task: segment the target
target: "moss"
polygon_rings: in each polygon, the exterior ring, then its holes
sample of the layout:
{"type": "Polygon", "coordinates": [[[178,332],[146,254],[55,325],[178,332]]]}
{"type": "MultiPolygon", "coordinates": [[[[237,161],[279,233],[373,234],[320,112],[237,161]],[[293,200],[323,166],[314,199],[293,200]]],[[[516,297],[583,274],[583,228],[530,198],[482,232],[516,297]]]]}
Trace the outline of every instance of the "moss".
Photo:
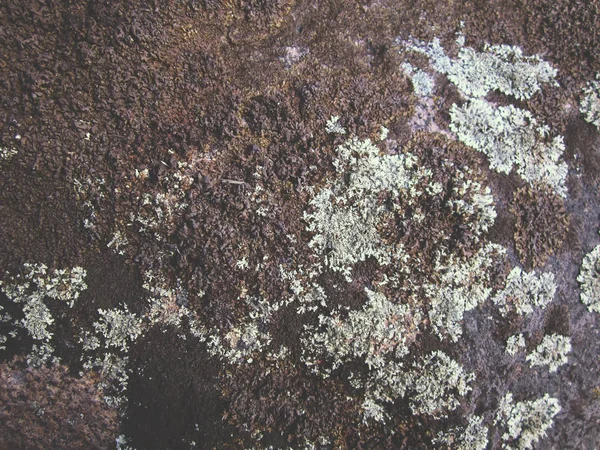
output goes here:
{"type": "Polygon", "coordinates": [[[559,249],[567,235],[570,221],[564,206],[564,201],[547,186],[535,183],[532,187],[527,185],[516,190],[509,210],[516,216],[516,226],[514,236],[516,248],[522,263],[533,268],[543,266],[549,257],[559,249]]]}

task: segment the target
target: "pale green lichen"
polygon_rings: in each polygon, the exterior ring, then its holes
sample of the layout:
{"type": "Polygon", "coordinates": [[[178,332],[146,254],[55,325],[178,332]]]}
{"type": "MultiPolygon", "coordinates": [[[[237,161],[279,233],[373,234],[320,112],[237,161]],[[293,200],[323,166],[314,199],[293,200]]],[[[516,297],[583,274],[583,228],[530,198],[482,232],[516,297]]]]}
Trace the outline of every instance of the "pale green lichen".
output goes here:
{"type": "Polygon", "coordinates": [[[454,104],[450,111],[451,120],[450,129],[456,133],[459,140],[472,148],[485,154],[490,162],[490,168],[503,173],[508,173],[515,167],[520,176],[529,183],[541,182],[550,186],[560,195],[565,197],[567,190],[565,185],[568,167],[561,157],[565,149],[562,136],[558,136],[550,140],[548,127],[538,124],[535,118],[529,112],[510,105],[498,107],[483,99],[474,99],[460,107],[454,104]]]}
{"type": "Polygon", "coordinates": [[[454,450],[486,450],[488,443],[488,429],[483,423],[483,418],[475,415],[470,418],[466,427],[456,427],[440,433],[432,442],[438,446],[454,450]]]}
{"type": "Polygon", "coordinates": [[[308,225],[307,229],[315,234],[308,245],[319,254],[324,255],[326,265],[334,270],[343,272],[349,280],[352,265],[373,256],[381,265],[389,264],[394,252],[385,247],[377,231],[377,226],[385,209],[378,201],[378,195],[385,190],[397,196],[402,192],[410,198],[420,195],[413,190],[418,181],[429,173],[416,166],[416,158],[410,154],[380,155],[380,150],[368,139],[363,141],[353,138],[337,148],[337,157],[334,164],[339,174],[349,174],[348,181],[338,180],[330,185],[321,189],[310,201],[311,211],[303,213],[308,225]]]}
{"type": "Polygon", "coordinates": [[[547,430],[551,428],[553,423],[553,419],[561,410],[558,400],[546,394],[540,399],[533,401],[527,401],[514,403],[512,393],[508,393],[502,400],[496,415],[495,423],[505,430],[502,436],[503,444],[503,448],[509,450],[524,450],[533,449],[533,445],[546,435],[547,430]]]}
{"type": "Polygon", "coordinates": [[[391,360],[378,370],[373,371],[370,378],[366,380],[349,380],[354,387],[365,389],[365,396],[363,404],[363,418],[366,422],[371,419],[383,422],[386,416],[383,404],[405,397],[408,401],[413,414],[422,415],[429,415],[435,418],[442,418],[447,416],[447,412],[454,410],[460,405],[461,398],[468,394],[471,389],[469,385],[474,379],[473,375],[465,372],[461,366],[441,351],[434,351],[423,358],[417,363],[407,370],[401,362],[391,360]]]}
{"type": "Polygon", "coordinates": [[[492,105],[483,98],[490,92],[497,90],[520,100],[527,99],[540,90],[542,84],[553,82],[558,71],[538,56],[524,56],[520,48],[506,45],[485,46],[482,53],[467,47],[461,47],[457,60],[447,56],[438,39],[428,43],[412,39],[404,43],[407,49],[427,55],[433,69],[447,76],[450,81],[455,84],[469,101],[461,107],[454,104],[450,111],[451,119],[450,129],[456,133],[459,140],[488,156],[491,168],[507,174],[515,165],[519,174],[529,183],[540,182],[548,184],[561,196],[567,196],[565,183],[568,169],[561,157],[565,149],[562,135],[549,140],[549,129],[544,125],[539,125],[534,117],[528,112],[511,105],[505,106],[492,105]]]}
{"type": "Polygon", "coordinates": [[[82,345],[84,352],[81,356],[84,370],[97,370],[102,377],[100,385],[105,393],[104,400],[110,406],[117,408],[122,407],[126,401],[124,394],[127,388],[127,384],[129,379],[128,358],[129,345],[136,341],[142,333],[144,328],[142,319],[128,309],[124,304],[122,309],[98,310],[99,320],[93,323],[93,332],[89,330],[83,330],[78,340],[82,345]]]}
{"type": "Polygon", "coordinates": [[[554,334],[544,336],[543,340],[531,354],[527,355],[526,360],[533,366],[543,365],[548,367],[550,373],[556,372],[559,367],[567,363],[568,359],[568,354],[571,350],[571,346],[570,337],[554,334]]]}
{"type": "MultiPolygon", "coordinates": [[[[468,97],[483,97],[492,91],[496,90],[520,100],[527,99],[540,90],[543,83],[552,83],[558,85],[554,80],[558,71],[548,63],[544,61],[537,55],[525,56],[519,47],[504,45],[484,46],[483,52],[478,52],[468,47],[461,47],[457,59],[453,59],[447,56],[438,38],[429,43],[413,39],[406,43],[409,49],[424,54],[429,58],[433,69],[444,74],[468,97]]],[[[464,44],[464,38],[456,42],[464,44]]]]}
{"type": "MultiPolygon", "coordinates": [[[[408,152],[390,155],[384,154],[368,139],[363,141],[352,138],[337,148],[337,157],[333,162],[340,177],[320,189],[311,199],[309,210],[304,212],[304,218],[308,224],[307,230],[314,233],[309,245],[317,254],[323,256],[326,266],[345,275],[349,281],[353,264],[373,256],[381,265],[387,265],[394,261],[404,260],[406,255],[401,245],[388,245],[383,242],[377,230],[389,208],[381,200],[381,194],[402,199],[405,208],[414,210],[411,220],[419,221],[426,217],[419,204],[441,193],[444,188],[433,180],[433,172],[419,164],[418,158],[408,152]]],[[[452,194],[447,206],[474,231],[474,241],[491,226],[496,216],[490,191],[479,183],[471,180],[466,172],[455,168],[455,182],[452,194]]]]}
{"type": "Polygon", "coordinates": [[[52,299],[65,302],[72,308],[81,291],[87,288],[85,281],[86,272],[83,268],[77,267],[70,269],[58,269],[50,270],[43,264],[33,264],[25,263],[24,267],[25,271],[23,275],[11,277],[10,281],[0,284],[2,290],[12,302],[23,305],[24,318],[19,321],[15,321],[14,325],[24,328],[35,342],[31,352],[27,358],[29,365],[39,366],[51,360],[58,362],[58,358],[52,357],[54,349],[51,343],[53,333],[50,329],[54,322],[51,310],[47,305],[45,299],[52,299]]]}
{"type": "Polygon", "coordinates": [[[600,245],[597,245],[590,253],[586,254],[583,260],[577,280],[580,284],[581,290],[580,299],[587,307],[590,312],[595,312],[600,313],[600,245]]]}
{"type": "Polygon", "coordinates": [[[528,273],[523,271],[518,267],[514,267],[506,278],[505,288],[496,294],[493,298],[493,302],[499,307],[502,314],[505,315],[512,311],[518,314],[523,315],[531,314],[535,308],[545,308],[549,302],[553,300],[556,290],[556,285],[554,281],[554,275],[549,272],[543,273],[538,276],[534,270],[528,273]]]}
{"type": "Polygon", "coordinates": [[[473,381],[474,376],[465,372],[459,364],[441,351],[435,351],[424,357],[422,363],[405,376],[405,383],[411,409],[414,414],[424,414],[436,417],[446,417],[446,412],[456,409],[460,404],[460,398],[468,394],[471,389],[469,383],[473,381]]]}
{"type": "Polygon", "coordinates": [[[118,309],[105,310],[101,309],[98,310],[100,317],[99,321],[93,323],[95,334],[103,336],[106,347],[115,347],[127,353],[129,344],[134,341],[142,334],[142,321],[124,305],[122,310],[118,309]]]}
{"type": "Polygon", "coordinates": [[[338,116],[331,116],[331,118],[327,121],[325,129],[327,133],[332,134],[337,134],[342,135],[346,134],[346,130],[345,129],[339,122],[340,117],[338,116]]]}
{"type": "Polygon", "coordinates": [[[580,112],[583,114],[586,121],[596,126],[600,131],[600,73],[595,75],[598,81],[593,81],[589,82],[584,90],[580,105],[580,112]]]}
{"type": "Polygon", "coordinates": [[[434,85],[434,81],[432,77],[428,74],[422,70],[413,66],[409,62],[404,62],[401,66],[406,75],[410,77],[413,85],[413,89],[415,94],[422,97],[429,96],[433,93],[434,85]]]}
{"type": "Polygon", "coordinates": [[[408,353],[408,346],[415,337],[415,329],[421,318],[419,313],[415,313],[406,305],[398,305],[389,301],[383,294],[366,289],[368,300],[361,311],[351,311],[347,319],[343,320],[336,314],[332,316],[319,315],[319,328],[325,331],[311,331],[308,338],[304,341],[305,349],[310,356],[305,356],[305,362],[310,366],[316,366],[325,355],[331,359],[331,366],[323,369],[327,374],[345,362],[355,359],[361,360],[372,370],[382,369],[389,357],[401,358],[408,353]]]}
{"type": "Polygon", "coordinates": [[[505,254],[506,250],[497,244],[488,244],[470,259],[462,262],[453,256],[443,263],[437,262],[435,272],[442,274],[435,284],[427,284],[423,286],[424,292],[430,302],[430,307],[428,314],[433,329],[440,338],[449,337],[456,342],[462,334],[462,322],[464,313],[473,309],[487,300],[492,290],[489,284],[489,269],[495,265],[501,256],[505,254]]]}
{"type": "Polygon", "coordinates": [[[523,334],[520,334],[511,336],[507,339],[506,349],[506,353],[514,357],[520,350],[525,348],[526,344],[523,334]]]}

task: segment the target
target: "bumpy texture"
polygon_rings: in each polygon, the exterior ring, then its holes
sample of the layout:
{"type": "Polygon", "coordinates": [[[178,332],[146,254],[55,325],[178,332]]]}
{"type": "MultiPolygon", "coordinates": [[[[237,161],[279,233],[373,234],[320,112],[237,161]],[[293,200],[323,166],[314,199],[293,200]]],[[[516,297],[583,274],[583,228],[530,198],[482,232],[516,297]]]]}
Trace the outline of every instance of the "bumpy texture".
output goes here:
{"type": "Polygon", "coordinates": [[[547,186],[537,184],[533,186],[525,186],[516,190],[510,209],[516,217],[516,224],[514,236],[516,248],[522,263],[533,268],[543,266],[549,257],[554,254],[561,246],[567,235],[570,221],[564,206],[564,200],[557,195],[547,186]]]}
{"type": "Polygon", "coordinates": [[[117,412],[104,402],[91,374],[87,374],[82,377],[72,377],[65,366],[57,365],[52,367],[35,369],[25,367],[22,360],[15,360],[9,364],[0,364],[0,447],[8,449],[33,449],[66,448],[74,449],[111,448],[114,444],[118,428],[117,412]]]}

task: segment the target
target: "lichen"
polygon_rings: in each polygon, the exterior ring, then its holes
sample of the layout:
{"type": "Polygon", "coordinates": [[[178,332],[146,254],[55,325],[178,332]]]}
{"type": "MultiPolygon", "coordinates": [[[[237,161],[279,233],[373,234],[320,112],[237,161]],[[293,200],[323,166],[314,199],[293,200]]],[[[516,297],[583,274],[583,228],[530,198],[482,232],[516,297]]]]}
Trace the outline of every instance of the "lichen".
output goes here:
{"type": "Polygon", "coordinates": [[[352,360],[358,359],[362,361],[372,370],[378,370],[384,367],[388,358],[401,358],[408,353],[408,346],[415,339],[416,324],[420,323],[420,314],[411,311],[408,305],[398,305],[389,301],[383,294],[365,289],[369,299],[361,311],[351,311],[346,320],[342,320],[338,314],[330,316],[319,315],[319,329],[324,331],[310,331],[310,338],[305,340],[306,362],[309,366],[318,366],[323,357],[331,359],[331,366],[322,369],[329,374],[343,363],[352,360]]]}
{"type": "Polygon", "coordinates": [[[596,81],[589,82],[584,90],[580,105],[580,112],[583,114],[586,121],[596,126],[596,128],[600,130],[600,72],[596,76],[596,81]]]}
{"type": "Polygon", "coordinates": [[[525,348],[526,344],[523,334],[520,334],[511,336],[507,339],[506,348],[506,353],[514,357],[520,350],[525,348]]]}
{"type": "Polygon", "coordinates": [[[543,340],[531,354],[527,355],[526,360],[533,366],[543,365],[548,366],[549,372],[552,373],[556,372],[559,367],[567,363],[568,359],[568,354],[571,350],[571,343],[569,337],[556,334],[544,336],[543,340]]]}
{"type": "Polygon", "coordinates": [[[473,99],[461,107],[453,105],[450,111],[451,121],[450,128],[462,142],[487,156],[490,162],[490,168],[499,172],[508,174],[514,166],[521,177],[529,183],[545,183],[561,196],[565,198],[567,190],[565,185],[568,168],[566,164],[561,158],[565,148],[562,136],[557,136],[549,140],[550,131],[548,127],[538,123],[531,113],[511,105],[505,106],[495,106],[483,99],[473,99]]]}
{"type": "Polygon", "coordinates": [[[414,93],[419,96],[423,97],[430,96],[433,92],[435,84],[433,78],[428,74],[422,70],[418,68],[414,67],[408,62],[404,62],[401,66],[403,70],[411,79],[413,87],[414,93]]]}
{"type": "Polygon", "coordinates": [[[554,275],[549,272],[542,273],[538,276],[535,271],[525,272],[519,267],[514,267],[507,277],[505,288],[496,294],[493,298],[493,302],[499,307],[502,314],[505,315],[512,311],[518,314],[523,315],[531,314],[535,308],[545,308],[549,302],[553,300],[556,289],[556,285],[554,281],[554,275]]]}
{"type": "Polygon", "coordinates": [[[428,314],[433,329],[441,339],[448,336],[456,343],[462,334],[462,322],[464,314],[486,301],[489,297],[492,291],[489,278],[490,268],[495,266],[505,252],[504,248],[496,244],[488,244],[469,260],[461,261],[454,257],[442,264],[438,262],[434,271],[441,274],[440,279],[434,284],[427,284],[422,288],[430,301],[430,307],[428,314]]]}
{"type": "Polygon", "coordinates": [[[483,423],[483,418],[473,414],[469,419],[468,423],[466,427],[455,427],[443,432],[439,433],[437,437],[432,442],[440,447],[444,446],[449,449],[456,450],[486,450],[488,443],[488,429],[483,423]]]}
{"type": "Polygon", "coordinates": [[[421,363],[407,375],[405,383],[410,403],[410,407],[414,414],[426,414],[435,417],[445,417],[447,411],[452,411],[459,406],[461,397],[467,395],[471,388],[468,384],[474,380],[473,374],[465,373],[460,365],[441,351],[435,351],[424,357],[421,363]]]}
{"type": "Polygon", "coordinates": [[[531,113],[511,105],[505,106],[493,105],[484,99],[487,94],[497,90],[518,100],[528,99],[541,89],[542,84],[552,83],[558,71],[538,56],[524,56],[521,48],[504,45],[491,46],[486,44],[482,53],[467,47],[461,47],[457,59],[453,59],[446,55],[437,38],[429,44],[412,38],[404,43],[404,48],[428,56],[432,69],[447,76],[457,87],[468,101],[462,107],[454,104],[450,111],[451,121],[450,128],[462,142],[485,154],[490,159],[490,168],[508,174],[514,165],[519,173],[528,183],[539,182],[548,184],[561,196],[567,196],[565,183],[568,168],[561,158],[564,151],[564,145],[562,135],[549,139],[550,129],[546,126],[538,123],[531,113]]]}
{"type": "Polygon", "coordinates": [[[557,72],[548,62],[543,61],[539,55],[525,56],[519,47],[506,45],[493,45],[485,44],[483,52],[478,52],[471,48],[465,47],[460,48],[457,59],[453,59],[447,56],[438,39],[436,37],[430,44],[416,39],[412,39],[405,43],[409,49],[426,55],[429,59],[434,70],[447,75],[449,80],[455,84],[466,97],[484,97],[490,92],[496,90],[520,100],[528,99],[541,89],[541,84],[554,82],[557,72]]]}
{"type": "Polygon", "coordinates": [[[552,426],[554,417],[559,413],[561,408],[557,399],[553,398],[546,394],[540,399],[533,401],[526,401],[514,403],[512,393],[508,393],[502,400],[496,415],[495,423],[505,430],[502,436],[503,444],[503,448],[509,450],[517,449],[522,450],[532,449],[534,444],[546,435],[547,430],[552,426]]]}
{"type": "Polygon", "coordinates": [[[580,284],[581,290],[580,299],[587,307],[590,312],[595,312],[600,313],[600,245],[597,245],[590,253],[586,254],[583,260],[577,280],[580,284]]]}
{"type": "Polygon", "coordinates": [[[23,305],[24,318],[19,321],[15,321],[14,325],[24,328],[35,342],[27,359],[32,366],[39,366],[51,360],[57,363],[59,359],[53,356],[54,349],[51,343],[53,334],[50,328],[54,323],[51,310],[47,305],[45,299],[52,299],[61,301],[66,303],[72,308],[81,291],[87,288],[85,281],[86,271],[80,267],[69,269],[58,269],[50,270],[43,264],[34,264],[24,263],[25,274],[11,277],[9,282],[0,283],[0,287],[7,297],[15,303],[23,305]]]}

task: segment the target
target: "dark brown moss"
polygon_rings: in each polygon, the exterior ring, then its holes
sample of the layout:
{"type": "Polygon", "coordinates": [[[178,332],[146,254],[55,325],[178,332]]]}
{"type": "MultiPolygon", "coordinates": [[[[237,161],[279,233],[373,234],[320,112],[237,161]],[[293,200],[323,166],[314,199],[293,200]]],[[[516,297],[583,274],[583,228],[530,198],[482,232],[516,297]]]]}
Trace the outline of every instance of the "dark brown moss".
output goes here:
{"type": "Polygon", "coordinates": [[[66,367],[58,365],[36,369],[27,367],[23,360],[18,358],[9,363],[0,365],[0,448],[6,449],[25,450],[59,448],[82,449],[105,449],[113,447],[117,435],[118,425],[117,413],[104,402],[101,392],[96,388],[93,376],[88,374],[80,378],[70,376],[66,367]]]}
{"type": "Polygon", "coordinates": [[[547,186],[541,185],[530,186],[526,185],[515,192],[510,210],[516,217],[516,224],[514,236],[515,244],[521,262],[525,265],[533,268],[543,266],[549,257],[557,251],[566,237],[569,226],[569,218],[565,209],[563,200],[547,186]]]}

